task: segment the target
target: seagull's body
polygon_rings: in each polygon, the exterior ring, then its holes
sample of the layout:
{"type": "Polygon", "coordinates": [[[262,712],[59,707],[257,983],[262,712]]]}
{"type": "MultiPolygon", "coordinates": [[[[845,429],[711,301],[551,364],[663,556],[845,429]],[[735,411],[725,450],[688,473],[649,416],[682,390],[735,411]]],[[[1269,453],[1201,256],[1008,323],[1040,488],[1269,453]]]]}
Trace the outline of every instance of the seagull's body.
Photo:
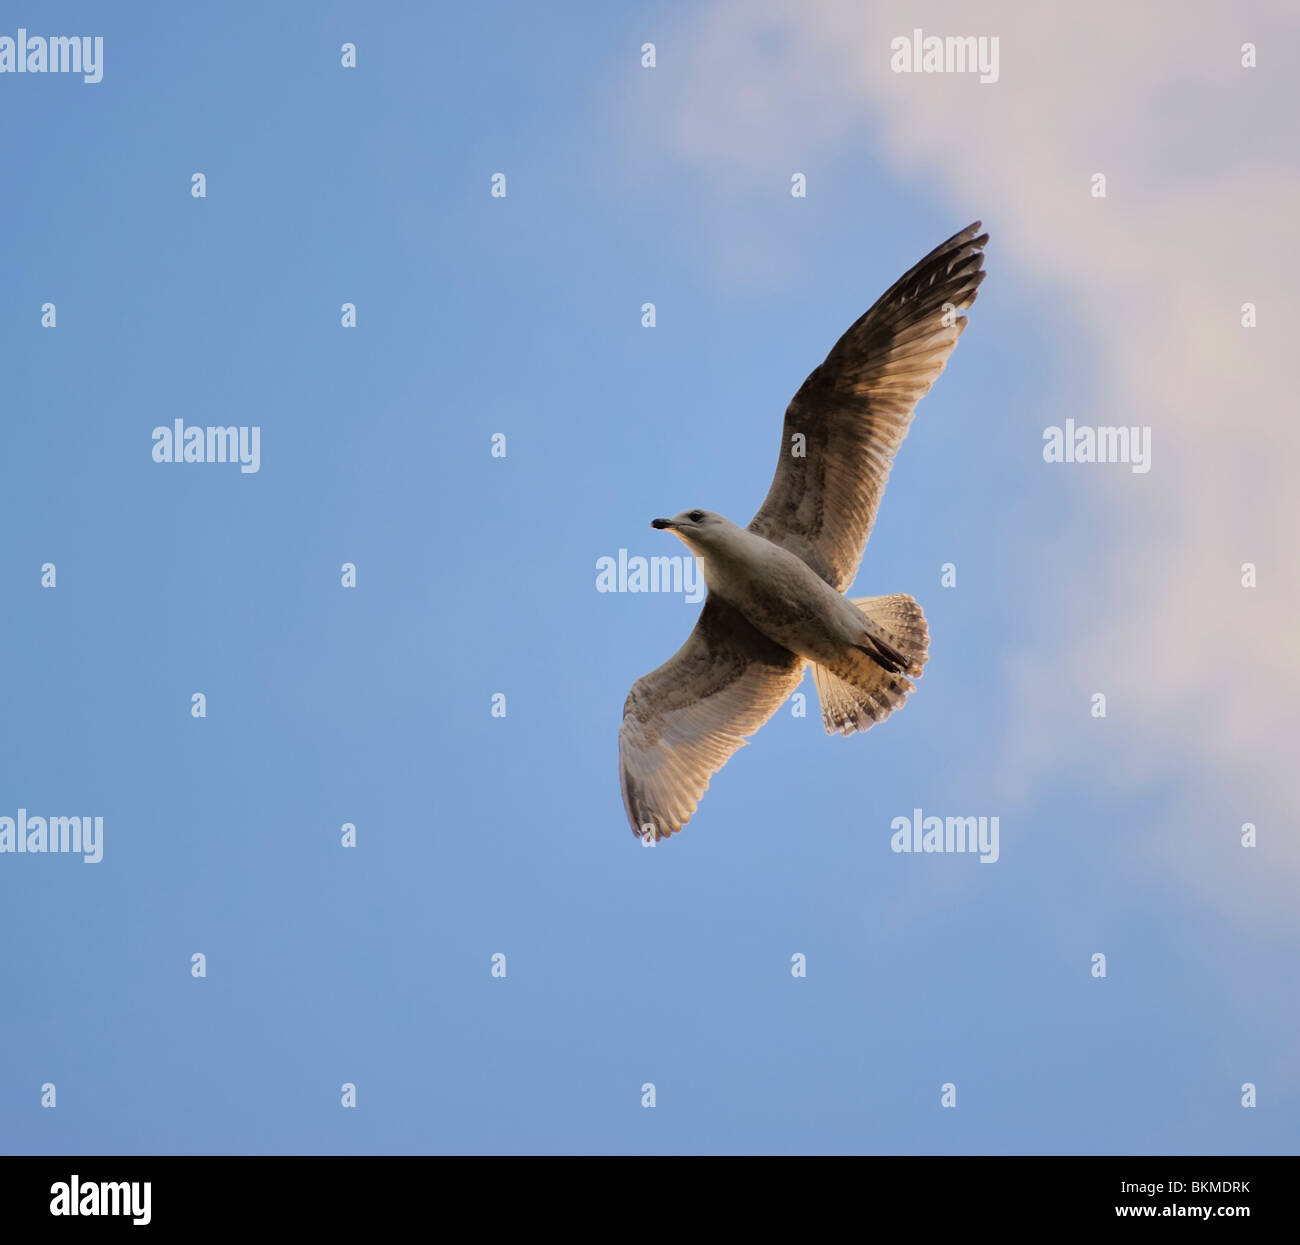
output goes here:
{"type": "Polygon", "coordinates": [[[688,514],[669,521],[686,544],[695,550],[708,591],[735,607],[764,636],[810,662],[828,666],[839,658],[845,646],[866,641],[870,630],[865,616],[797,556],[718,515],[703,512],[704,520],[692,526],[688,514]]]}
{"type": "Polygon", "coordinates": [[[695,629],[675,656],[635,684],[625,704],[620,743],[623,797],[632,829],[645,840],[656,841],[680,830],[693,814],[710,778],[792,692],[811,663],[827,733],[864,731],[903,703],[927,658],[929,635],[920,606],[907,595],[849,599],[843,595],[855,576],[895,452],[905,435],[914,407],[946,365],[982,279],[984,236],[977,221],[924,258],[849,329],[800,389],[786,411],[781,458],[767,498],[747,529],[709,511],[693,510],[651,524],[676,534],[699,559],[709,593],[695,629]]]}

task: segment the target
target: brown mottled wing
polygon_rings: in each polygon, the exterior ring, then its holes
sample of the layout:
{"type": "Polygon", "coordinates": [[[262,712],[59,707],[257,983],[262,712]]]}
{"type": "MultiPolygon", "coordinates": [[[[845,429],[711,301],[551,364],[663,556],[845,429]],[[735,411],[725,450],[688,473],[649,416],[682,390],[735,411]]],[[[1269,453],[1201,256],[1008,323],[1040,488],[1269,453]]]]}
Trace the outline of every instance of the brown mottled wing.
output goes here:
{"type": "Polygon", "coordinates": [[[681,829],[694,813],[710,779],[797,687],[803,675],[804,659],[764,637],[734,608],[710,593],[690,637],[671,659],[635,683],[626,701],[619,739],[623,799],[634,834],[657,841],[681,829]]]}
{"type": "Polygon", "coordinates": [[[968,319],[956,314],[971,307],[983,277],[983,250],[988,238],[977,221],[935,249],[899,280],[839,340],[823,363],[806,379],[786,410],[779,463],[769,493],[748,528],[799,556],[838,591],[845,591],[854,579],[897,450],[910,426],[913,409],[942,371],[968,319]],[[803,434],[803,457],[793,454],[795,434],[803,434]]]}

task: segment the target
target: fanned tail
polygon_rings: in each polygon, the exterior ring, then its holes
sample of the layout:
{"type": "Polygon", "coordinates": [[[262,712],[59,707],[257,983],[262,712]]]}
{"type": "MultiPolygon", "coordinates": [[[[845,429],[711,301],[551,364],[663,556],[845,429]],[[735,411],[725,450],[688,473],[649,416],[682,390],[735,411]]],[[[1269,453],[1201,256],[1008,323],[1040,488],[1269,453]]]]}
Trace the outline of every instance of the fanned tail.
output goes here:
{"type": "Polygon", "coordinates": [[[929,631],[921,608],[913,598],[903,593],[886,596],[850,599],[870,624],[865,644],[849,649],[832,669],[814,663],[812,668],[827,733],[849,735],[866,730],[901,706],[915,686],[906,675],[919,676],[928,656],[929,631]]]}

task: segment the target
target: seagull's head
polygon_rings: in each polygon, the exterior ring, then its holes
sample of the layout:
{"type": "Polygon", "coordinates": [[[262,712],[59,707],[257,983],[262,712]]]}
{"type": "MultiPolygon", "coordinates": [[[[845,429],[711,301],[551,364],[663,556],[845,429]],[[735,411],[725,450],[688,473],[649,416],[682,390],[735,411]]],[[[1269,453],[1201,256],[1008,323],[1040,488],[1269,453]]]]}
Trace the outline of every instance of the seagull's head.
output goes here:
{"type": "Polygon", "coordinates": [[[657,518],[652,520],[651,526],[656,529],[670,531],[685,543],[694,553],[704,554],[728,540],[730,534],[736,530],[735,525],[720,515],[699,508],[682,512],[671,518],[657,518]]]}

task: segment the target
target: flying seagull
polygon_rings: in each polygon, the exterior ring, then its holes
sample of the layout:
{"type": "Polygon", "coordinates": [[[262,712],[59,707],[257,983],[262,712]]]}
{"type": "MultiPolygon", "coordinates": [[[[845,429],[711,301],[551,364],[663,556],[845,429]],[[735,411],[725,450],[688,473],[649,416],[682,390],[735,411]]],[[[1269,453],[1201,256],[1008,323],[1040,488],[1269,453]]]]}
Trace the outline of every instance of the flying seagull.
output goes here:
{"type": "Polygon", "coordinates": [[[633,832],[654,843],[680,830],[694,813],[710,779],[799,685],[806,664],[811,664],[827,734],[863,732],[903,704],[927,658],[929,632],[920,605],[906,594],[848,599],[843,595],[855,578],[895,454],[908,429],[915,405],[940,375],[964,328],[983,276],[983,249],[989,239],[977,221],[936,248],[894,284],[843,336],[802,385],[786,409],[778,465],[767,497],[746,529],[713,512],[695,508],[650,524],[678,536],[698,559],[709,591],[694,630],[675,656],[634,684],[625,704],[619,739],[623,799],[633,832]]]}

